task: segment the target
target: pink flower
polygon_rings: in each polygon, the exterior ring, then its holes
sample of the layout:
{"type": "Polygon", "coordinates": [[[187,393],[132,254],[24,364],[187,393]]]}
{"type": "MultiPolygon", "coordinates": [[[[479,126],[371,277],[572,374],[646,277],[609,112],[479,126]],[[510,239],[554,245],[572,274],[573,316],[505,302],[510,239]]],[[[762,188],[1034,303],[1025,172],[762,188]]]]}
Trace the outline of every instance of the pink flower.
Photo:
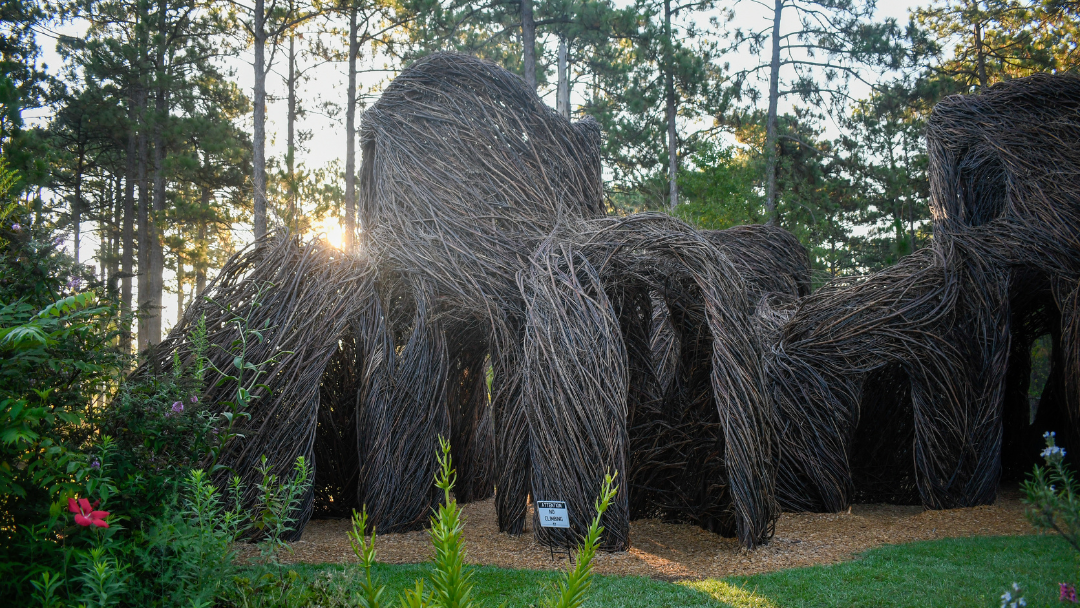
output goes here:
{"type": "Polygon", "coordinates": [[[1059,583],[1060,596],[1058,601],[1067,601],[1071,603],[1077,603],[1077,591],[1073,585],[1065,583],[1059,583]]]}
{"type": "Polygon", "coordinates": [[[180,413],[184,411],[184,407],[182,401],[175,401],[172,406],[172,411],[176,413],[180,413]]]}
{"type": "Polygon", "coordinates": [[[198,402],[198,400],[197,396],[193,395],[192,395],[190,399],[191,403],[193,403],[193,404],[198,402]]]}
{"type": "Polygon", "coordinates": [[[110,516],[110,512],[93,510],[99,505],[99,500],[91,504],[88,499],[84,498],[79,499],[69,498],[68,504],[70,512],[75,513],[74,517],[75,523],[81,526],[86,527],[93,525],[97,527],[108,528],[109,526],[105,519],[110,516]]]}

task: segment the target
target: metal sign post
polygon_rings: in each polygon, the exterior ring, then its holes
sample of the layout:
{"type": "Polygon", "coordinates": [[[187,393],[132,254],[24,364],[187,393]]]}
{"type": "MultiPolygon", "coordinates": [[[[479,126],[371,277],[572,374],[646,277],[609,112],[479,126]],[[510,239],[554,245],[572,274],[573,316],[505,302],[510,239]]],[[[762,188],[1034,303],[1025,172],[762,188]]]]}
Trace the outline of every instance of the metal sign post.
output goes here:
{"type": "MultiPolygon", "coordinates": [[[[536,501],[536,508],[541,527],[550,528],[560,528],[569,530],[571,527],[567,507],[565,501],[536,501]]],[[[566,535],[566,553],[571,566],[574,562],[571,541],[571,534],[566,535]]],[[[554,547],[549,547],[553,561],[554,559],[554,547]]]]}

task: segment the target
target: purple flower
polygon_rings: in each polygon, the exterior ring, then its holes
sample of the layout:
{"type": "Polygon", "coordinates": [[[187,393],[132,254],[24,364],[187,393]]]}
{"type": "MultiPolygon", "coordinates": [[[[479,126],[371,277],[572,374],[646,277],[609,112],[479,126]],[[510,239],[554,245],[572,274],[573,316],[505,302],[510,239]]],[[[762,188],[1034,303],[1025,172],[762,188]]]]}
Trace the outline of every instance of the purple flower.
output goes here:
{"type": "Polygon", "coordinates": [[[76,290],[81,288],[82,283],[82,279],[79,277],[71,277],[67,283],[66,286],[70,289],[76,290]]]}
{"type": "Polygon", "coordinates": [[[16,232],[21,232],[22,228],[20,224],[19,223],[16,223],[12,224],[12,230],[16,232]]]}
{"type": "Polygon", "coordinates": [[[64,242],[65,240],[65,235],[58,235],[53,239],[52,244],[53,247],[56,248],[60,247],[64,242]]]}
{"type": "Polygon", "coordinates": [[[197,396],[193,395],[192,395],[190,399],[190,402],[194,404],[194,403],[198,403],[198,399],[197,396]]]}
{"type": "Polygon", "coordinates": [[[171,408],[173,412],[178,413],[179,413],[183,412],[184,408],[183,404],[181,401],[177,401],[173,403],[172,408],[171,408]]]}
{"type": "Polygon", "coordinates": [[[217,435],[219,431],[217,428],[213,428],[211,431],[211,432],[213,435],[217,435]]]}
{"type": "Polygon", "coordinates": [[[1060,602],[1066,602],[1077,603],[1077,591],[1073,585],[1065,583],[1059,583],[1060,596],[1059,599],[1060,602]]]}
{"type": "Polygon", "coordinates": [[[95,469],[95,470],[100,469],[100,461],[95,457],[91,463],[90,464],[90,468],[95,469]]]}

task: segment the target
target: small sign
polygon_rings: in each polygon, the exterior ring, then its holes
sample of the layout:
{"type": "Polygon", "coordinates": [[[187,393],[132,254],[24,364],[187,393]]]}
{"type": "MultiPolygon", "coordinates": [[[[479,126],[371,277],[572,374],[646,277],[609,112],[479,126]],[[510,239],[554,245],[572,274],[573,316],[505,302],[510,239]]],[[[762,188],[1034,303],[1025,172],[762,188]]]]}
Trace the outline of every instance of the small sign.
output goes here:
{"type": "Polygon", "coordinates": [[[566,503],[562,501],[536,501],[537,509],[540,519],[540,523],[541,527],[554,528],[570,528],[570,523],[566,503]]]}

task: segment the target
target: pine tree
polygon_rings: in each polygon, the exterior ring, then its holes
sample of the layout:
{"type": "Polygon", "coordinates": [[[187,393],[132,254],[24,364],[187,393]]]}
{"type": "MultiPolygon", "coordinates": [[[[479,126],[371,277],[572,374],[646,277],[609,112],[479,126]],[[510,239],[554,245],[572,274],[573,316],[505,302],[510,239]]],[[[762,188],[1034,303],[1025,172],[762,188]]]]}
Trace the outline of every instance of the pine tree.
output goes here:
{"type": "Polygon", "coordinates": [[[319,3],[302,4],[298,1],[290,0],[280,4],[277,0],[253,0],[250,6],[244,3],[229,2],[244,15],[240,22],[253,47],[254,88],[253,97],[253,171],[252,178],[254,209],[253,214],[253,226],[255,238],[264,237],[267,231],[267,190],[266,127],[266,78],[273,66],[273,57],[278,46],[283,43],[294,28],[322,13],[325,8],[319,3]],[[269,60],[266,53],[269,47],[270,53],[269,60]]]}
{"type": "Polygon", "coordinates": [[[984,91],[990,85],[1005,78],[1017,78],[1039,72],[1068,71],[1080,65],[1080,51],[1075,42],[1080,30],[1076,4],[1054,0],[1039,2],[1026,2],[1019,0],[945,0],[917,11],[916,19],[936,41],[938,65],[931,68],[937,76],[952,79],[968,90],[984,91]],[[952,57],[944,56],[951,47],[952,57]]]}
{"type": "Polygon", "coordinates": [[[764,77],[767,88],[766,138],[763,149],[765,160],[765,205],[770,223],[777,223],[778,193],[778,142],[786,135],[780,132],[779,99],[794,94],[804,103],[818,108],[842,111],[846,99],[847,83],[852,79],[868,82],[865,69],[894,70],[902,67],[907,48],[904,44],[903,33],[894,21],[872,22],[874,2],[861,0],[774,0],[770,27],[746,31],[737,28],[733,33],[734,49],[747,44],[752,53],[765,55],[760,64],[733,75],[733,87],[755,99],[758,93],[745,90],[749,77],[764,77]],[[786,22],[795,26],[785,31],[785,13],[796,17],[786,22]]]}

